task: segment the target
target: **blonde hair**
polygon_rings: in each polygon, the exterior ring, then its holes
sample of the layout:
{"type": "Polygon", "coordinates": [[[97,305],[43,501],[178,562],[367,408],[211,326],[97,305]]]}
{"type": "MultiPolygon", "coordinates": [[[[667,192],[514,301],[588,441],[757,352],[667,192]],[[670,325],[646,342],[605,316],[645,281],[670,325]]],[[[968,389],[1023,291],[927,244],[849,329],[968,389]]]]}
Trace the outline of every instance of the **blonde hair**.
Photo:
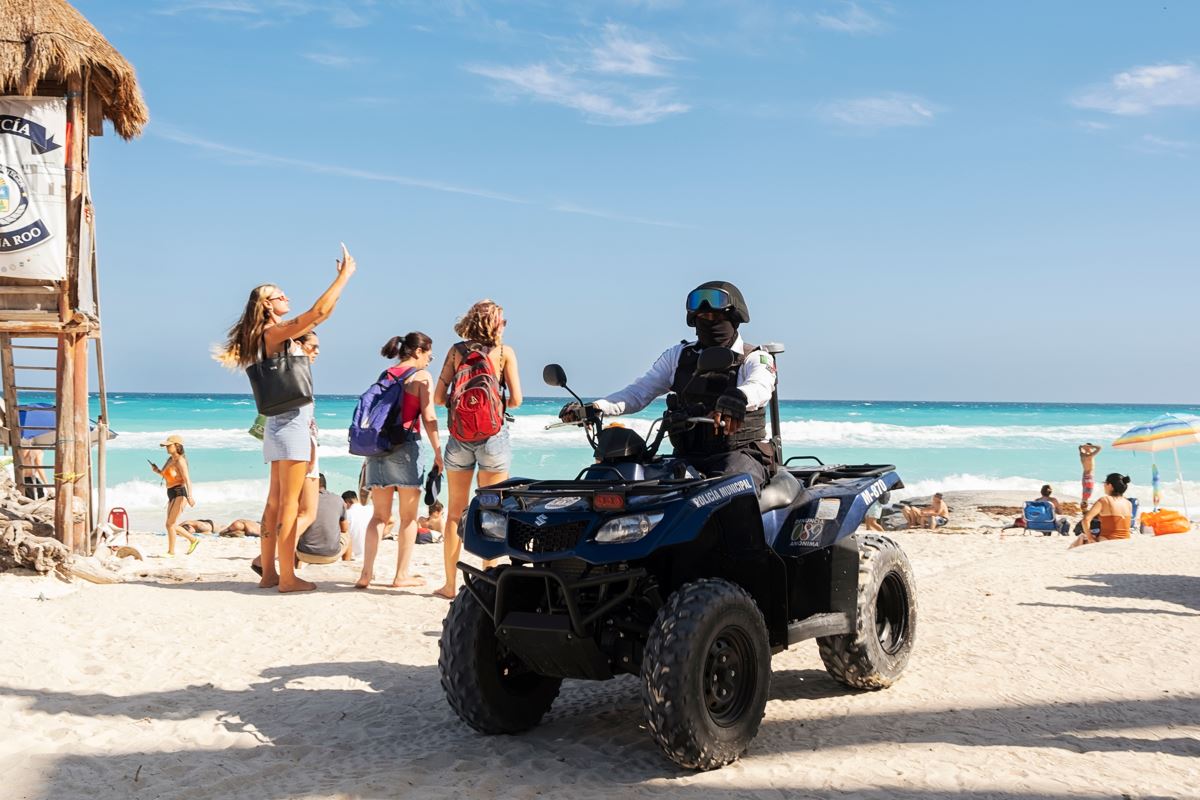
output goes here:
{"type": "Polygon", "coordinates": [[[272,313],[269,303],[263,301],[279,288],[273,284],[262,284],[251,291],[241,318],[229,329],[225,345],[214,352],[214,358],[223,365],[231,369],[243,369],[258,360],[260,347],[266,326],[271,320],[272,313]]]}
{"type": "Polygon", "coordinates": [[[488,346],[494,346],[499,344],[502,336],[503,329],[500,324],[503,313],[503,308],[490,299],[484,299],[474,304],[457,322],[454,327],[455,333],[465,341],[474,342],[488,346]]]}

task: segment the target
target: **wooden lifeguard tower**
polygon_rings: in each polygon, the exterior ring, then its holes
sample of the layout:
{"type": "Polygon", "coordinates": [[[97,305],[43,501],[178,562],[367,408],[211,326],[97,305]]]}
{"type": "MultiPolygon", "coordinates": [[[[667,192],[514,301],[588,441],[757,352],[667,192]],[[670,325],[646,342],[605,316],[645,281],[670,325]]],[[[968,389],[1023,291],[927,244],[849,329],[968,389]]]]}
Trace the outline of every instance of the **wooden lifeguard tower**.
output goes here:
{"type": "Polygon", "coordinates": [[[0,0],[0,377],[3,387],[4,412],[1,444],[11,449],[15,479],[30,491],[55,489],[55,534],[71,550],[87,554],[97,521],[104,512],[105,442],[108,437],[94,215],[88,183],[89,137],[102,135],[106,119],[125,140],[138,135],[149,120],[133,68],[81,14],[64,0],[0,0]],[[94,431],[89,430],[89,343],[94,343],[100,408],[94,431]],[[22,425],[22,412],[41,414],[40,424],[22,425]],[[40,216],[29,212],[39,206],[49,212],[40,216]],[[37,479],[39,460],[46,480],[37,479]]]}

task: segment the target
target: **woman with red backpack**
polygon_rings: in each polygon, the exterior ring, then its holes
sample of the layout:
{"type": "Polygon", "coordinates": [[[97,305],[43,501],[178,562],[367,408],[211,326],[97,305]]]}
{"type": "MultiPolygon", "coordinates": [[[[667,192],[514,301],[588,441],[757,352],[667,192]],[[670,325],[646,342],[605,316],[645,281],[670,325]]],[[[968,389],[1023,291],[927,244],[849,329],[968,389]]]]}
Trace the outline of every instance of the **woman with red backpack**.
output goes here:
{"type": "Polygon", "coordinates": [[[473,477],[478,467],[477,485],[481,487],[507,480],[511,463],[511,445],[506,417],[507,410],[519,407],[522,401],[517,359],[514,349],[501,343],[507,322],[502,307],[487,299],[476,302],[457,323],[454,330],[463,340],[450,347],[434,392],[434,403],[447,406],[450,437],[444,450],[449,487],[444,536],[445,584],[433,594],[452,600],[456,592],[457,564],[461,556],[461,539],[458,532],[459,522],[468,504],[473,477]]]}
{"type": "Polygon", "coordinates": [[[404,386],[395,407],[390,414],[389,440],[394,444],[389,451],[366,457],[363,486],[370,491],[373,513],[365,538],[363,569],[355,588],[366,589],[374,578],[374,563],[385,527],[392,514],[393,494],[399,495],[400,524],[396,575],[390,586],[398,588],[424,585],[424,579],[409,574],[409,565],[417,534],[417,513],[425,477],[422,461],[420,426],[424,427],[434,451],[434,468],[440,472],[444,469],[437,422],[432,400],[432,377],[427,369],[433,357],[431,339],[422,332],[411,332],[403,336],[392,337],[381,349],[381,356],[398,361],[380,377],[380,381],[398,381],[404,386]]]}

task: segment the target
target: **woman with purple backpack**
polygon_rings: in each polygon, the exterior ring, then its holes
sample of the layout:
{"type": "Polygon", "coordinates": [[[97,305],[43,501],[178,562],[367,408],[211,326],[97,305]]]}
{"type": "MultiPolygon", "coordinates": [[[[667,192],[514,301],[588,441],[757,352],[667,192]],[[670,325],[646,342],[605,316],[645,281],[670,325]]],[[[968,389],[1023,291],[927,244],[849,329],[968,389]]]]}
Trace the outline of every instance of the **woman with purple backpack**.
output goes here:
{"type": "Polygon", "coordinates": [[[506,411],[520,406],[522,399],[516,354],[512,347],[501,343],[507,323],[502,307],[487,299],[475,303],[453,328],[463,340],[450,347],[434,392],[434,403],[447,406],[450,437],[444,450],[449,489],[444,535],[445,584],[433,594],[452,601],[456,592],[457,564],[461,556],[461,539],[458,532],[460,520],[468,504],[473,477],[478,467],[477,485],[481,487],[507,480],[511,463],[511,443],[505,417],[506,411]]]}
{"type": "Polygon", "coordinates": [[[433,357],[431,339],[422,332],[411,332],[406,335],[392,337],[381,349],[381,356],[398,361],[379,378],[389,377],[403,384],[403,391],[394,413],[390,439],[397,443],[389,452],[366,457],[363,486],[370,491],[373,514],[366,533],[362,573],[355,586],[360,589],[366,589],[374,578],[374,563],[385,527],[392,514],[393,494],[399,495],[400,524],[396,575],[390,586],[398,588],[424,585],[424,580],[408,571],[417,533],[417,514],[424,481],[424,472],[420,438],[420,425],[424,427],[434,451],[434,468],[440,472],[443,468],[437,420],[432,400],[433,379],[427,369],[433,357]]]}

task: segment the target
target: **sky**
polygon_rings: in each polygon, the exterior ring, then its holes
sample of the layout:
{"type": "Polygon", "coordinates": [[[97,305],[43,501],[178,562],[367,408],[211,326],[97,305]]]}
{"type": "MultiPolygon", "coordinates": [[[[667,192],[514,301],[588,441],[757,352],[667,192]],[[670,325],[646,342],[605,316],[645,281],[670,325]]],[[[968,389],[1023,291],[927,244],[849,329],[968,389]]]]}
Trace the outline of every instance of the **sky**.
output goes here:
{"type": "Polygon", "coordinates": [[[91,179],[97,214],[106,367],[109,391],[247,392],[246,376],[222,369],[208,357],[259,282],[278,283],[301,311],[332,281],[339,242],[345,242],[360,264],[323,336],[315,378],[320,393],[359,393],[387,366],[377,350],[392,335],[424,330],[441,356],[453,340],[452,324],[475,300],[490,296],[505,307],[527,395],[558,394],[540,383],[541,364],[561,362],[580,394],[607,393],[641,374],[662,350],[688,336],[682,302],[704,280],[733,280],[751,305],[746,339],[787,344],[778,366],[785,398],[1186,403],[1200,396],[1196,308],[1200,221],[1200,4],[1099,2],[756,2],[752,0],[477,1],[355,0],[77,0],[76,5],[135,66],[153,119],[141,138],[126,143],[110,132],[92,142],[91,179]]]}

